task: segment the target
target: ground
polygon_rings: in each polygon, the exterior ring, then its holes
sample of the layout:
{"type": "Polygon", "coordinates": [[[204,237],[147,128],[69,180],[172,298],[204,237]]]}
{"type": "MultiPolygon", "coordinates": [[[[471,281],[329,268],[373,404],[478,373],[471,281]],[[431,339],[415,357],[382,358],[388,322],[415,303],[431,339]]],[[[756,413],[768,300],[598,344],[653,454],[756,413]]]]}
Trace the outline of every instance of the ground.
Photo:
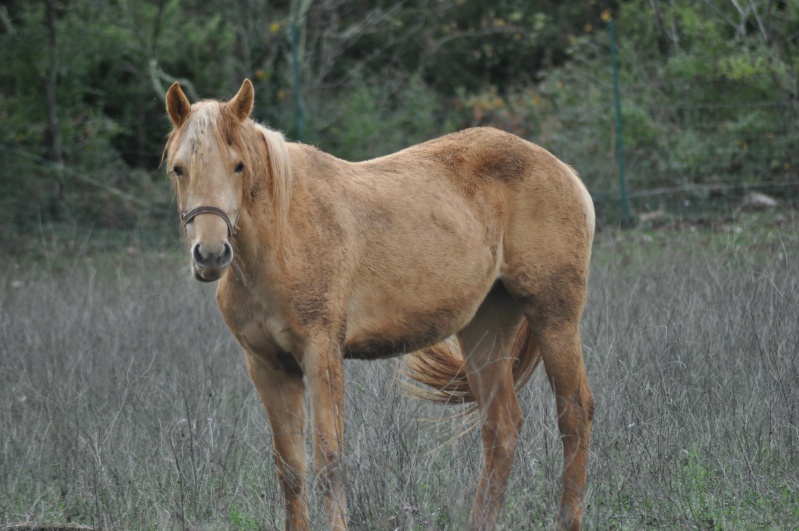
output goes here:
{"type": "MultiPolygon", "coordinates": [[[[83,523],[105,528],[209,527],[251,529],[280,527],[282,513],[266,419],[246,374],[243,356],[226,330],[214,305],[213,288],[192,281],[177,237],[48,229],[21,239],[0,278],[0,526],[25,521],[83,523]]],[[[791,211],[731,214],[722,218],[657,220],[657,226],[620,230],[604,227],[595,242],[588,304],[582,325],[585,358],[596,407],[585,517],[586,529],[790,529],[799,525],[799,329],[796,306],[799,295],[799,215],[791,211]]],[[[430,405],[404,396],[396,380],[396,362],[349,362],[346,407],[350,516],[352,529],[461,529],[468,516],[481,457],[477,431],[462,434],[472,419],[447,416],[459,410],[430,405]]],[[[541,372],[520,394],[526,419],[506,504],[506,529],[549,528],[556,512],[561,461],[553,399],[541,372]]],[[[324,521],[317,501],[313,502],[315,522],[324,521]]]]}

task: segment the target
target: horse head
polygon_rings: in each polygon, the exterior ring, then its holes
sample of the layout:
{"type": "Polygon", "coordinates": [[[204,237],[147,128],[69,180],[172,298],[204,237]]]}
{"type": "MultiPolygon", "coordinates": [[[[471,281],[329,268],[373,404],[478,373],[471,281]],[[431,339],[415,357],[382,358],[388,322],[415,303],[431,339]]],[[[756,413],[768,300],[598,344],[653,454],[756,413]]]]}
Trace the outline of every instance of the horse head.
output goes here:
{"type": "Polygon", "coordinates": [[[166,146],[168,171],[175,190],[186,237],[190,247],[192,272],[197,280],[208,282],[220,279],[234,259],[232,240],[242,206],[244,185],[243,178],[246,168],[245,154],[236,149],[237,143],[231,141],[231,132],[247,120],[253,107],[254,95],[253,86],[249,80],[245,80],[236,96],[226,103],[215,101],[199,101],[192,106],[177,82],[172,85],[166,95],[166,108],[174,127],[166,146]]]}

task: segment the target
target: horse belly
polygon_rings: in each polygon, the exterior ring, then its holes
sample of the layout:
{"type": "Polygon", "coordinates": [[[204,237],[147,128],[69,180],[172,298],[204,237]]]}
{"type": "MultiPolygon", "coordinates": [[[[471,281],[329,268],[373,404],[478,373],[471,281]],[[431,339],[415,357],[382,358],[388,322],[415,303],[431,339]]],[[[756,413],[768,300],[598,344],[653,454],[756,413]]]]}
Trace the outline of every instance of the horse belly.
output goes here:
{"type": "MultiPolygon", "coordinates": [[[[363,254],[359,255],[347,307],[347,337],[344,350],[347,357],[369,359],[400,355],[440,342],[463,328],[472,318],[499,274],[502,251],[501,220],[496,212],[479,212],[445,179],[420,170],[397,175],[384,182],[380,194],[359,196],[358,227],[369,227],[360,232],[364,237],[363,254]]],[[[496,199],[485,189],[487,203],[496,199]]]]}
{"type": "Polygon", "coordinates": [[[468,322],[467,312],[458,312],[460,316],[450,309],[438,309],[412,316],[401,316],[395,321],[387,322],[382,326],[372,326],[369,331],[361,331],[348,337],[344,350],[344,357],[352,359],[380,359],[403,355],[437,343],[451,336],[468,322]]]}
{"type": "Polygon", "coordinates": [[[377,359],[405,354],[438,343],[462,329],[472,318],[494,282],[498,273],[498,266],[486,258],[473,263],[448,264],[433,271],[420,271],[406,277],[384,278],[382,282],[365,283],[357,288],[350,303],[347,339],[345,346],[345,357],[360,359],[377,359]]]}

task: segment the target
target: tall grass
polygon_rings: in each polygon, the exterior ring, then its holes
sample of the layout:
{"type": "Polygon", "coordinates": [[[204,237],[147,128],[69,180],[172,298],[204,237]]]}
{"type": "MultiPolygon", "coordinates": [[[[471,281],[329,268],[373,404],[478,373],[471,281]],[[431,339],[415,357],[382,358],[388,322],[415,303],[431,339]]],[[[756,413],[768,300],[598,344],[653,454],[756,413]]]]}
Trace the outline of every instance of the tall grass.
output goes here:
{"type": "MultiPolygon", "coordinates": [[[[273,529],[282,526],[282,511],[266,417],[248,379],[240,352],[215,309],[213,289],[188,279],[183,254],[127,251],[88,252],[82,247],[51,250],[35,259],[16,259],[0,272],[0,526],[24,521],[85,523],[100,528],[202,528],[273,529]]],[[[799,525],[799,315],[799,251],[796,219],[788,215],[776,228],[756,220],[697,230],[606,232],[597,237],[588,304],[583,323],[584,354],[597,404],[585,519],[587,529],[694,528],[792,528],[799,525]]],[[[481,460],[478,432],[457,436],[470,425],[468,419],[445,417],[456,411],[405,398],[396,382],[396,361],[347,363],[346,433],[351,527],[355,529],[461,529],[468,515],[481,460]]],[[[541,371],[521,393],[526,419],[509,490],[505,518],[507,529],[548,528],[558,503],[561,453],[551,393],[541,371]]],[[[324,521],[319,500],[314,497],[312,515],[320,527],[324,521]]]]}

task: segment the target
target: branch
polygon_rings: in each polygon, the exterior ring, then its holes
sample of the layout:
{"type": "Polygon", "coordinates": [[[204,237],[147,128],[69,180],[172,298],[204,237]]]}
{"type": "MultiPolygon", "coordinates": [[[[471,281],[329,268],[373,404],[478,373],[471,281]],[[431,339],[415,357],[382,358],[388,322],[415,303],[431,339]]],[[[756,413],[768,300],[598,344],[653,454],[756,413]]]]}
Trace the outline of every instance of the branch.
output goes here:
{"type": "Polygon", "coordinates": [[[0,20],[6,29],[8,33],[12,36],[16,36],[16,31],[9,16],[6,6],[0,6],[0,20]]]}
{"type": "Polygon", "coordinates": [[[427,56],[432,57],[446,44],[457,39],[476,38],[502,34],[513,34],[525,31],[525,29],[514,26],[505,26],[496,28],[487,28],[479,30],[470,30],[457,32],[440,38],[431,43],[431,48],[427,56]]]}
{"type": "Polygon", "coordinates": [[[769,36],[765,27],[757,11],[756,7],[752,1],[753,0],[749,0],[750,6],[756,20],[759,28],[764,40],[765,44],[769,44],[769,36]]]}
{"type": "MultiPolygon", "coordinates": [[[[717,7],[713,1],[709,0],[704,0],[706,5],[707,5],[725,22],[735,28],[736,32],[736,36],[742,35],[741,26],[737,24],[717,7]]],[[[741,15],[740,9],[735,0],[732,0],[733,4],[738,8],[741,15]]]]}
{"type": "MultiPolygon", "coordinates": [[[[649,0],[654,13],[655,24],[658,31],[661,35],[663,37],[672,43],[672,45],[676,48],[678,44],[678,36],[675,30],[671,36],[665,26],[663,20],[662,12],[660,8],[660,4],[659,0],[649,0]]],[[[668,52],[668,50],[661,49],[661,53],[665,56],[668,52]]],[[[662,42],[659,38],[659,43],[662,42]]]]}
{"type": "Polygon", "coordinates": [[[186,78],[179,78],[165,73],[158,65],[158,60],[152,57],[149,61],[149,72],[152,85],[159,98],[164,97],[166,90],[162,84],[162,80],[170,84],[176,81],[180,83],[181,87],[185,90],[192,101],[198,100],[199,96],[190,80],[186,78]]]}

